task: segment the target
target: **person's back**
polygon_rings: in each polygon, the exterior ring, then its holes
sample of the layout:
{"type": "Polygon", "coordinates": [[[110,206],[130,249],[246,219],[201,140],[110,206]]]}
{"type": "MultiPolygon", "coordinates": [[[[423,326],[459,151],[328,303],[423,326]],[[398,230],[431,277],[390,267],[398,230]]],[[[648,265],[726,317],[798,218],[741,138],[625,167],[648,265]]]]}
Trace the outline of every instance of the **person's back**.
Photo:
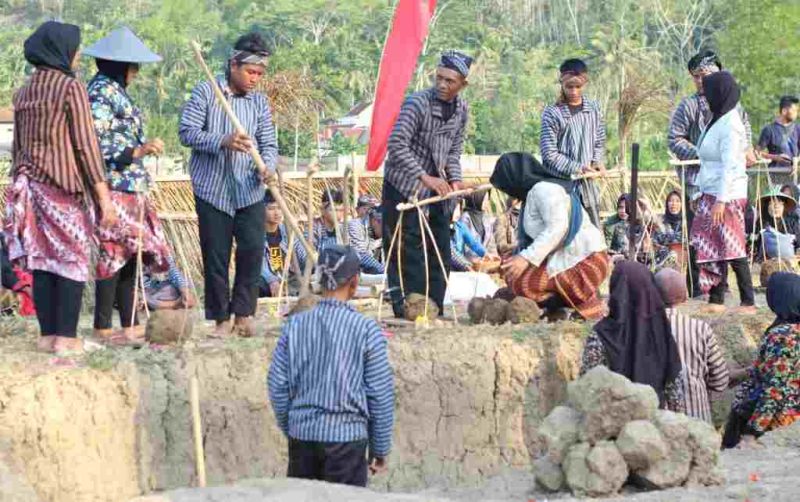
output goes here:
{"type": "Polygon", "coordinates": [[[721,392],[727,389],[729,381],[729,370],[712,329],[706,322],[686,316],[678,311],[677,306],[687,301],[688,297],[684,276],[673,269],[662,269],[655,277],[656,286],[666,306],[666,313],[671,326],[671,331],[677,345],[683,367],[682,378],[683,393],[687,415],[709,422],[712,418],[709,391],[721,392]]]}
{"type": "Polygon", "coordinates": [[[289,440],[289,476],[362,486],[367,484],[367,445],[370,458],[376,461],[371,467],[375,472],[383,469],[391,447],[394,407],[394,387],[392,370],[388,360],[387,342],[376,322],[366,318],[345,302],[354,295],[358,285],[359,258],[352,248],[333,245],[321,250],[318,267],[324,292],[323,298],[314,309],[290,317],[283,326],[282,333],[274,352],[268,378],[269,395],[279,426],[289,440]]]}

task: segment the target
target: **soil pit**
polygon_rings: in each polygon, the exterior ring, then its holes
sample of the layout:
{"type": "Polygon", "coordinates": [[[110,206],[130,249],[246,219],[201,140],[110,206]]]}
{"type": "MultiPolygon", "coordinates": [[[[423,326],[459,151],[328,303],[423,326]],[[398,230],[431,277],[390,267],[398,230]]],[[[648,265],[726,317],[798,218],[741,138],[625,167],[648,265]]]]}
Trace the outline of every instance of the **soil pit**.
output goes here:
{"type": "MultiPolygon", "coordinates": [[[[246,479],[284,476],[286,465],[286,442],[276,425],[266,395],[265,377],[278,332],[275,319],[263,319],[258,325],[264,337],[206,342],[207,326],[196,326],[192,336],[181,349],[152,346],[141,349],[101,350],[75,361],[56,359],[34,352],[36,323],[19,323],[0,342],[0,483],[12,479],[40,501],[119,502],[147,493],[196,485],[188,392],[189,378],[199,377],[204,438],[209,484],[222,485],[246,479]]],[[[477,494],[510,472],[521,488],[531,489],[530,466],[542,447],[536,431],[540,421],[566,397],[566,383],[577,376],[583,341],[592,327],[587,323],[565,322],[554,324],[488,326],[446,325],[424,330],[392,330],[389,343],[397,389],[396,422],[390,473],[373,481],[373,490],[403,492],[427,490],[438,495],[458,490],[477,494]]],[[[765,313],[755,318],[720,317],[715,323],[727,355],[739,361],[749,358],[771,317],[765,313]]]]}

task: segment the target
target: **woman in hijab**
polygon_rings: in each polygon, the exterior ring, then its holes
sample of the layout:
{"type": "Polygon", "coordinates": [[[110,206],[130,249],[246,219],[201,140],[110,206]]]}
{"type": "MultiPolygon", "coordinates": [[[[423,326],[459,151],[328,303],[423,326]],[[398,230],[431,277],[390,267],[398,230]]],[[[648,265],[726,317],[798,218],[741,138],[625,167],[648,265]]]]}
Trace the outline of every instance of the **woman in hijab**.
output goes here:
{"type": "MultiPolygon", "coordinates": [[[[127,28],[123,27],[111,33],[84,51],[86,55],[94,56],[98,71],[88,85],[88,92],[94,123],[105,165],[105,172],[111,188],[111,200],[121,223],[113,227],[98,230],[100,250],[96,266],[96,279],[94,327],[95,336],[115,344],[141,344],[144,340],[144,332],[137,319],[134,303],[134,293],[137,286],[137,255],[141,245],[143,258],[152,273],[166,272],[169,268],[170,252],[160,223],[148,195],[152,182],[150,175],[143,163],[145,156],[162,154],[163,142],[158,138],[148,141],[145,136],[142,114],[127,92],[128,87],[138,73],[140,63],[161,61],[160,57],[153,53],[127,28]],[[122,333],[112,333],[112,314],[115,304],[119,311],[122,333]]],[[[184,284],[182,291],[184,298],[189,290],[184,284]]]]}
{"type": "Polygon", "coordinates": [[[656,268],[662,268],[667,264],[674,263],[678,265],[683,264],[683,225],[682,196],[678,190],[670,192],[666,198],[664,214],[661,219],[661,223],[658,228],[654,233],[653,240],[656,245],[655,254],[656,268]]]}
{"type": "Polygon", "coordinates": [[[110,201],[105,172],[94,129],[86,91],[75,75],[80,42],[80,31],[77,26],[54,22],[45,22],[24,42],[25,59],[36,68],[34,73],[14,97],[14,138],[12,183],[8,190],[4,231],[10,259],[33,273],[33,296],[41,333],[38,346],[41,351],[64,353],[82,350],[82,341],[76,337],[84,285],[89,275],[89,264],[94,231],[94,206],[99,206],[100,226],[115,224],[116,216],[110,201]]]}
{"type": "Polygon", "coordinates": [[[770,277],[767,287],[767,303],[777,317],[763,336],[756,360],[748,371],[748,377],[737,390],[723,439],[723,447],[730,448],[735,447],[745,435],[759,436],[770,430],[789,425],[800,419],[800,275],[787,272],[777,272],[770,277]]]}
{"type": "Polygon", "coordinates": [[[699,284],[701,291],[709,294],[709,312],[723,312],[729,263],[733,269],[737,280],[741,304],[737,311],[748,314],[755,314],[753,286],[747,256],[745,221],[748,182],[745,170],[747,153],[750,147],[745,127],[736,108],[739,101],[739,89],[731,73],[723,71],[711,74],[703,78],[704,93],[713,116],[701,137],[698,150],[701,167],[696,180],[700,192],[695,216],[691,230],[691,243],[696,251],[698,265],[700,269],[699,284]]]}
{"type": "Polygon", "coordinates": [[[685,412],[685,405],[681,380],[682,365],[677,345],[671,333],[671,326],[665,310],[665,306],[652,274],[645,265],[630,261],[617,263],[612,274],[610,284],[609,314],[595,325],[593,332],[587,339],[583,352],[581,374],[601,364],[637,383],[650,385],[656,391],[662,408],[677,412],[685,412]]]}
{"type": "MultiPolygon", "coordinates": [[[[497,247],[494,236],[494,230],[496,219],[485,212],[484,208],[489,192],[488,190],[482,190],[473,193],[464,198],[463,213],[460,220],[466,227],[471,232],[478,238],[487,254],[492,255],[497,255],[497,247]]],[[[466,258],[474,258],[474,255],[468,253],[466,258]]]]}
{"type": "Polygon", "coordinates": [[[577,188],[573,181],[553,179],[531,155],[519,153],[502,155],[491,177],[491,184],[508,195],[525,201],[521,210],[518,239],[518,254],[506,259],[501,267],[508,285],[515,295],[525,296],[548,308],[555,309],[567,306],[573,308],[584,319],[597,319],[603,315],[603,305],[598,296],[599,285],[608,277],[609,260],[601,230],[592,224],[586,211],[581,204],[577,188]]]}

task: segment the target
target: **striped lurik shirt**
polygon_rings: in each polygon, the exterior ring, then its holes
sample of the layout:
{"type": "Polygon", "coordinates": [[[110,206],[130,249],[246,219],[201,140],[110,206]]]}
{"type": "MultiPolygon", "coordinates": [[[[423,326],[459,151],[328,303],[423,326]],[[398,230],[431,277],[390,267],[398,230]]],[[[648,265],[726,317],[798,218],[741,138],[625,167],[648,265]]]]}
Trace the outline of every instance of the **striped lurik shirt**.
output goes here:
{"type": "Polygon", "coordinates": [[[303,441],[328,442],[349,442],[368,439],[371,455],[382,458],[390,454],[394,416],[394,376],[388,357],[387,342],[376,322],[365,317],[348,304],[325,297],[314,309],[289,317],[282,329],[282,334],[274,351],[268,377],[269,396],[279,426],[287,437],[303,441]]]}
{"type": "MultiPolygon", "coordinates": [[[[224,137],[234,132],[233,126],[222,108],[217,101],[210,82],[206,81],[196,86],[184,107],[179,124],[179,134],[182,144],[193,149],[189,165],[194,193],[199,198],[231,216],[238,210],[259,202],[263,199],[265,190],[250,154],[232,151],[221,147],[224,137]]],[[[242,96],[232,94],[226,78],[218,76],[217,81],[236,115],[249,136],[253,138],[264,162],[270,171],[275,171],[278,153],[277,139],[267,98],[262,93],[252,92],[242,96]]]]}
{"type": "MultiPolygon", "coordinates": [[[[312,240],[312,244],[319,254],[324,249],[338,243],[335,231],[330,229],[320,220],[316,220],[313,229],[312,240]]],[[[373,256],[369,251],[362,248],[354,248],[359,258],[361,271],[368,274],[383,274],[385,271],[384,265],[373,256]]],[[[344,224],[340,224],[340,235],[343,236],[345,231],[344,224]]]]}
{"type": "Polygon", "coordinates": [[[436,90],[432,88],[411,95],[404,102],[388,143],[388,154],[384,168],[384,181],[392,186],[408,199],[416,195],[421,199],[429,196],[431,192],[422,186],[420,178],[423,174],[437,176],[450,182],[462,181],[460,158],[463,151],[464,135],[468,117],[468,109],[466,101],[457,96],[456,110],[447,122],[443,120],[442,101],[438,99],[436,90]]]}
{"type": "Polygon", "coordinates": [[[682,374],[682,383],[687,415],[712,423],[712,418],[709,391],[721,392],[727,389],[729,380],[729,372],[727,364],[711,328],[707,323],[681,314],[675,308],[667,308],[666,312],[671,324],[672,333],[677,343],[684,370],[682,374]]]}
{"type": "MultiPolygon", "coordinates": [[[[705,97],[697,94],[682,99],[671,118],[668,133],[668,149],[680,160],[694,160],[698,158],[697,146],[707,123],[711,120],[712,115],[705,97]]],[[[683,183],[682,176],[685,172],[686,196],[691,199],[698,190],[695,183],[701,166],[682,166],[676,167],[676,173],[683,183]]],[[[751,141],[752,130],[747,114],[740,104],[736,107],[745,126],[748,142],[751,141]]]]}
{"type": "Polygon", "coordinates": [[[69,193],[81,193],[96,184],[106,181],[105,166],[99,147],[87,94],[83,85],[75,78],[53,69],[37,68],[26,84],[19,89],[13,99],[14,115],[13,174],[24,174],[36,181],[58,187],[69,193]]]}
{"type": "MultiPolygon", "coordinates": [[[[545,107],[542,115],[540,141],[540,153],[544,169],[554,176],[566,179],[581,173],[583,168],[593,163],[603,165],[605,161],[606,129],[600,106],[596,101],[584,98],[581,109],[574,114],[566,103],[559,103],[545,107]]],[[[595,225],[600,227],[598,191],[593,181],[582,181],[580,185],[582,200],[595,225]]]]}

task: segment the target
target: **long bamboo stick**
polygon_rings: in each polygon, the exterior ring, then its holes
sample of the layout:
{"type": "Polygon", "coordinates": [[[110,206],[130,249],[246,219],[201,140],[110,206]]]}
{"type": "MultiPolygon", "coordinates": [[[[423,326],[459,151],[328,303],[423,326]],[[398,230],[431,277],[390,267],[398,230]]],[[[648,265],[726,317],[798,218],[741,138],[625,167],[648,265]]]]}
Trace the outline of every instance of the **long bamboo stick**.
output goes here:
{"type": "MultiPolygon", "coordinates": [[[[315,250],[302,235],[299,225],[287,205],[279,189],[277,177],[266,166],[255,144],[253,144],[249,152],[261,177],[279,205],[286,221],[301,242],[310,258],[315,261],[317,255],[315,250]]],[[[218,85],[216,79],[203,58],[200,45],[196,41],[192,41],[191,44],[196,60],[203,70],[210,83],[218,101],[236,130],[239,134],[247,134],[218,85]]]]}
{"type": "MultiPolygon", "coordinates": [[[[306,180],[307,214],[307,219],[308,239],[312,239],[313,231],[313,179],[318,168],[316,163],[312,162],[308,167],[306,180]]],[[[307,256],[306,261],[300,295],[305,296],[311,292],[311,282],[315,259],[307,256]]]]}
{"type": "Polygon", "coordinates": [[[486,190],[493,188],[493,185],[489,184],[483,184],[478,186],[459,190],[453,191],[443,196],[439,195],[415,202],[401,203],[397,205],[397,210],[402,212],[432,204],[451,199],[471,194],[477,191],[486,190]]]}
{"type": "Polygon", "coordinates": [[[202,488],[206,487],[206,473],[202,432],[202,428],[199,403],[199,386],[197,377],[193,376],[190,381],[190,403],[192,412],[193,430],[197,476],[197,481],[198,487],[202,488]]]}

